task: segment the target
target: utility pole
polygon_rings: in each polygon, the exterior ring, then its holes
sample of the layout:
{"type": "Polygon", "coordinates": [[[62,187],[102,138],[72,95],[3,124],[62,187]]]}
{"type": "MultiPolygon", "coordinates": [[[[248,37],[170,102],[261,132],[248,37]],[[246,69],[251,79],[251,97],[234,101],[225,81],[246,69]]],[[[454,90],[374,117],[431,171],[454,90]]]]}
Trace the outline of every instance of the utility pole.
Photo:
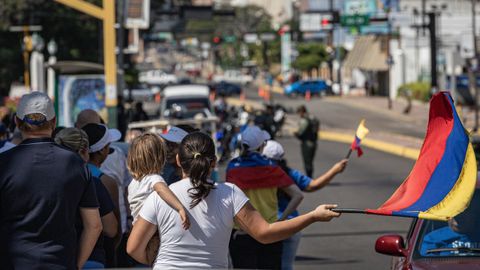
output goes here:
{"type": "MultiPolygon", "coordinates": [[[[117,32],[117,41],[116,43],[118,48],[117,61],[118,68],[117,77],[117,91],[118,91],[117,95],[123,97],[123,91],[125,86],[124,77],[125,72],[124,71],[124,53],[125,41],[124,43],[125,35],[125,20],[127,8],[127,0],[117,0],[117,23],[118,27],[117,32]]],[[[119,120],[121,119],[116,119],[119,120]]]]}
{"type": "Polygon", "coordinates": [[[469,81],[470,89],[474,89],[474,107],[475,111],[474,118],[474,132],[477,132],[479,127],[479,108],[478,103],[479,93],[477,85],[476,78],[478,66],[478,47],[476,33],[476,0],[471,0],[472,8],[472,31],[473,45],[474,55],[473,60],[472,58],[470,62],[469,73],[469,81]]]}
{"type": "Polygon", "coordinates": [[[435,12],[429,12],[428,14],[429,22],[428,26],[430,34],[430,50],[431,56],[430,54],[431,62],[431,87],[434,93],[438,90],[437,61],[437,53],[436,32],[436,16],[435,12]]]}
{"type": "MultiPolygon", "coordinates": [[[[331,56],[330,55],[328,63],[329,69],[329,76],[332,83],[333,83],[333,60],[331,56]]],[[[336,24],[332,24],[332,28],[329,31],[329,39],[328,43],[330,48],[334,51],[333,44],[333,39],[334,25],[336,24]]],[[[329,10],[332,17],[333,20],[334,14],[333,0],[329,0],[329,10]]]]}
{"type": "Polygon", "coordinates": [[[390,72],[392,64],[392,59],[390,46],[391,34],[391,25],[389,17],[390,11],[390,0],[388,1],[387,14],[387,47],[386,45],[387,51],[387,64],[388,68],[387,75],[387,91],[388,109],[391,110],[392,108],[392,98],[390,97],[391,91],[390,92],[391,79],[390,72]]]}
{"type": "Polygon", "coordinates": [[[115,0],[103,0],[103,8],[101,8],[84,0],[54,0],[57,2],[99,19],[103,22],[104,60],[105,88],[105,102],[108,112],[108,123],[110,127],[116,127],[117,123],[117,115],[116,111],[117,99],[117,67],[115,51],[116,36],[115,31],[115,0]]]}

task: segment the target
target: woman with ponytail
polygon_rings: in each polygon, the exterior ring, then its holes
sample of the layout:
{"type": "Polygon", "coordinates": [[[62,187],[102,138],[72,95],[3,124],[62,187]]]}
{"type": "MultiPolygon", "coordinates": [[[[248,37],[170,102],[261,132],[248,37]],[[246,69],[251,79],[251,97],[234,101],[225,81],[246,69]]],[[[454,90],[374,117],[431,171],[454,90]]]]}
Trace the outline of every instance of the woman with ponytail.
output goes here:
{"type": "Polygon", "coordinates": [[[147,244],[158,229],[160,237],[160,248],[154,263],[154,269],[223,269],[228,268],[228,246],[232,229],[235,222],[242,229],[258,241],[265,244],[279,241],[288,237],[317,221],[328,221],[340,214],[330,211],[337,205],[322,205],[309,213],[290,220],[269,224],[251,204],[246,196],[234,183],[214,183],[208,177],[216,165],[215,146],[213,140],[206,134],[199,132],[195,132],[186,136],[181,143],[177,157],[177,163],[182,168],[183,179],[171,185],[170,188],[187,210],[191,225],[188,231],[182,229],[180,217],[175,214],[175,210],[168,205],[155,194],[151,194],[144,203],[137,221],[134,225],[127,244],[127,251],[136,261],[147,264],[147,244]]]}

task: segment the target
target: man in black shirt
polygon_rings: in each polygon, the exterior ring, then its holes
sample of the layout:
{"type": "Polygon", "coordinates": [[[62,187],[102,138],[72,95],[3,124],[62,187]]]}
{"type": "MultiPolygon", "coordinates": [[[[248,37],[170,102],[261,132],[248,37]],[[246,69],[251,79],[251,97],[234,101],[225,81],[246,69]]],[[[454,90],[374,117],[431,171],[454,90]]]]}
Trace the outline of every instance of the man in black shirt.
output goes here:
{"type": "Polygon", "coordinates": [[[0,155],[0,268],[5,269],[70,269],[81,268],[89,256],[102,229],[94,185],[85,164],[78,154],[56,145],[50,137],[55,126],[55,115],[52,101],[44,93],[34,92],[22,97],[17,108],[16,123],[24,139],[18,146],[0,155]],[[77,211],[80,212],[84,228],[77,243],[75,224],[77,211]]]}

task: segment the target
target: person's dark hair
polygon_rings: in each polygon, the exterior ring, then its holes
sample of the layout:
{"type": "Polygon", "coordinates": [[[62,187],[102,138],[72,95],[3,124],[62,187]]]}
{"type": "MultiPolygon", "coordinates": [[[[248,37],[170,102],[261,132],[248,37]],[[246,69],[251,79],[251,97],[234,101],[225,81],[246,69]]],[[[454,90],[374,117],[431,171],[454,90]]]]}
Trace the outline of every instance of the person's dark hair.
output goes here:
{"type": "Polygon", "coordinates": [[[278,160],[277,163],[283,170],[288,176],[290,169],[288,166],[286,159],[280,159],[282,160],[278,160]]]}
{"type": "Polygon", "coordinates": [[[20,131],[25,132],[36,132],[41,131],[52,130],[52,133],[55,126],[56,121],[55,117],[50,120],[46,120],[46,118],[43,114],[37,113],[34,113],[26,115],[24,119],[21,119],[17,117],[18,121],[18,127],[20,131]],[[27,119],[31,122],[35,122],[40,124],[31,124],[23,120],[27,119]]]}
{"type": "Polygon", "coordinates": [[[241,146],[241,148],[240,157],[244,157],[248,156],[248,155],[250,151],[249,150],[249,146],[246,144],[242,143],[241,146]]]}
{"type": "Polygon", "coordinates": [[[200,130],[196,128],[195,128],[190,125],[184,124],[180,124],[182,125],[177,125],[175,126],[181,129],[190,134],[191,133],[198,131],[200,130]]]}
{"type": "Polygon", "coordinates": [[[202,199],[206,198],[213,187],[214,189],[214,184],[208,181],[211,165],[216,159],[214,142],[211,137],[201,132],[194,132],[187,135],[181,142],[178,153],[181,167],[184,173],[189,177],[193,187],[188,190],[189,195],[192,199],[190,205],[191,209],[200,203],[202,199]]]}

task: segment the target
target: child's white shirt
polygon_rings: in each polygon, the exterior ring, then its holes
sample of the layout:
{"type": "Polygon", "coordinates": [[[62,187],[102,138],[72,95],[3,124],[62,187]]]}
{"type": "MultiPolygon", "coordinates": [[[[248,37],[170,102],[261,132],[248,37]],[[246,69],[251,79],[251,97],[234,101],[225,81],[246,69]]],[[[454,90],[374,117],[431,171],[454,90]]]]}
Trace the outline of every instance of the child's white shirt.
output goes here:
{"type": "Polygon", "coordinates": [[[139,181],[135,179],[132,180],[128,187],[128,200],[130,207],[131,213],[133,218],[133,222],[136,221],[144,202],[151,193],[154,192],[154,185],[158,183],[166,183],[164,179],[160,175],[156,174],[151,174],[153,175],[148,175],[144,177],[139,181]]]}

